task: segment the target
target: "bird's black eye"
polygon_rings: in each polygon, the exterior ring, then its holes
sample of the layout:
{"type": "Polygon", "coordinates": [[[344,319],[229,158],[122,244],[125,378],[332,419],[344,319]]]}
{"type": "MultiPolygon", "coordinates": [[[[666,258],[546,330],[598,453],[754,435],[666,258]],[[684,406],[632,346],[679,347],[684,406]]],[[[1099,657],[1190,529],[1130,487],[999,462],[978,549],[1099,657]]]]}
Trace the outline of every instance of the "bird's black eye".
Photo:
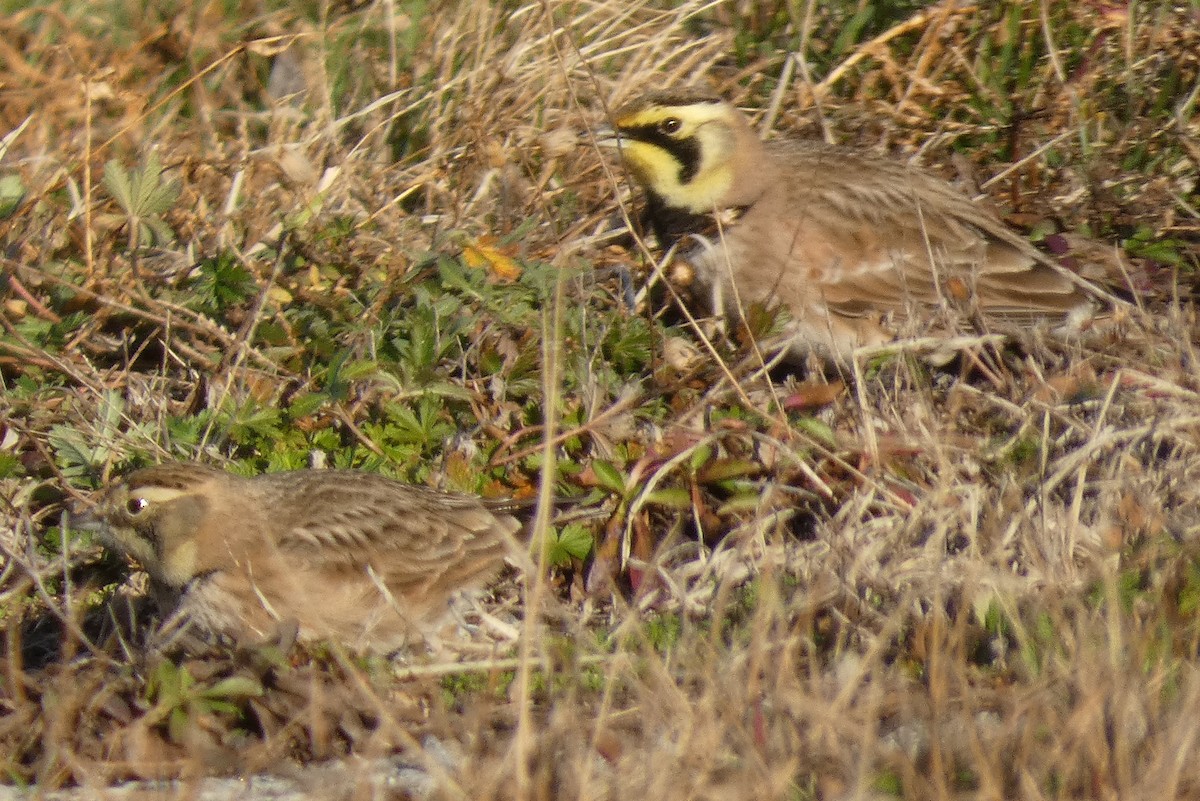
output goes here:
{"type": "Polygon", "coordinates": [[[673,135],[679,131],[682,126],[682,122],[679,118],[673,117],[669,117],[659,122],[659,130],[663,133],[669,135],[673,135]]]}
{"type": "Polygon", "coordinates": [[[126,512],[132,516],[137,516],[149,506],[148,500],[141,497],[130,497],[126,503],[126,512]]]}

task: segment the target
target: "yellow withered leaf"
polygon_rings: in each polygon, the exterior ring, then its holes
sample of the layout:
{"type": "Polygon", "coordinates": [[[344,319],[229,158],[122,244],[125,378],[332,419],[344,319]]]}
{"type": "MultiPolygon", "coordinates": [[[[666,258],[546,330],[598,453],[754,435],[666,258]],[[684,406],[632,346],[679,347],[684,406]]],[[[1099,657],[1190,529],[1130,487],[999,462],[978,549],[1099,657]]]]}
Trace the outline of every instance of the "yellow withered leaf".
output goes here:
{"type": "Polygon", "coordinates": [[[480,239],[466,242],[463,246],[463,260],[470,267],[476,269],[488,269],[491,275],[497,279],[510,282],[518,279],[522,273],[522,268],[518,262],[501,248],[497,246],[491,237],[481,237],[480,239]]]}

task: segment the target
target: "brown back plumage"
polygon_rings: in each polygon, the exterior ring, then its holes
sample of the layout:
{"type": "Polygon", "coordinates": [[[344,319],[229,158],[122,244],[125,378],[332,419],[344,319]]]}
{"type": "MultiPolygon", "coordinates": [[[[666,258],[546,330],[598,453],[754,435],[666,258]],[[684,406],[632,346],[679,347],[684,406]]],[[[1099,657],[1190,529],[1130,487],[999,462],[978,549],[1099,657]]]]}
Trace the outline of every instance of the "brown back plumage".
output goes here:
{"type": "Polygon", "coordinates": [[[631,172],[648,192],[648,217],[663,246],[679,245],[678,255],[692,265],[698,289],[716,315],[737,315],[749,302],[782,303],[791,312],[790,349],[799,356],[813,349],[844,359],[858,346],[883,343],[901,332],[912,317],[921,322],[938,310],[958,309],[982,324],[1039,324],[1068,327],[1103,310],[1113,299],[1042,255],[991,214],[940,179],[920,169],[841,147],[791,140],[761,141],[738,109],[703,91],[680,90],[648,94],[621,108],[613,117],[621,152],[631,172]]]}

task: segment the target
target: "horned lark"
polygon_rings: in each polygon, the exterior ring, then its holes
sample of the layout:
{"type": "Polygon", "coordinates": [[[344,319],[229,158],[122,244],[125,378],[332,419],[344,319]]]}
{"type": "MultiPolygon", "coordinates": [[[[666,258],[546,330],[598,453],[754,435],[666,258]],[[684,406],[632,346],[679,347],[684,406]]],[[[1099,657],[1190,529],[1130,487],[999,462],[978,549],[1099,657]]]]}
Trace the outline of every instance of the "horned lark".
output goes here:
{"type": "Polygon", "coordinates": [[[901,333],[923,330],[938,309],[965,311],[975,323],[1028,325],[1042,320],[1052,327],[1077,327],[1092,314],[1101,292],[1050,261],[991,214],[940,179],[917,168],[841,147],[791,140],[760,141],[746,119],[732,104],[703,92],[684,90],[648,94],[618,110],[613,116],[615,141],[629,170],[647,193],[646,218],[664,249],[671,247],[692,267],[696,287],[715,315],[731,317],[752,303],[783,303],[791,314],[786,343],[794,358],[812,351],[843,361],[859,346],[885,343],[901,333]]]}
{"type": "Polygon", "coordinates": [[[476,497],[439,492],[363,472],[299,470],[245,478],[197,463],[172,463],[138,470],[100,491],[96,505],[78,527],[98,532],[105,545],[137,559],[172,612],[164,631],[195,625],[219,635],[266,637],[287,621],[298,623],[301,639],[332,639],[351,646],[386,652],[414,644],[444,620],[452,594],[481,587],[498,573],[506,556],[516,553],[513,536],[522,526],[516,518],[476,497]]]}

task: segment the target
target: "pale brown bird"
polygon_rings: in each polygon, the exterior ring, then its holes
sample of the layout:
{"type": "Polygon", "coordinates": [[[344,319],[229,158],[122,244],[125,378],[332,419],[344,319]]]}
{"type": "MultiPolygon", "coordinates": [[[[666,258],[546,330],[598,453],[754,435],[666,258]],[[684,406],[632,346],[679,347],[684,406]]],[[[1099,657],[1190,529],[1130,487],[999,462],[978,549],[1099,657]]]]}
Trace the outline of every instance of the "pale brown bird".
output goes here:
{"type": "Polygon", "coordinates": [[[176,631],[191,625],[223,636],[265,638],[289,621],[298,624],[301,639],[332,639],[352,647],[388,652],[417,643],[447,618],[449,599],[459,591],[478,589],[498,574],[506,558],[519,553],[514,536],[523,526],[497,502],[410,485],[375,474],[345,470],[298,470],[245,478],[199,463],[169,463],[134,471],[101,491],[95,507],[76,527],[97,532],[105,545],[134,558],[145,569],[172,614],[163,631],[176,631]]]}
{"type": "Polygon", "coordinates": [[[647,194],[646,217],[663,249],[673,246],[694,272],[695,286],[713,314],[734,320],[752,303],[783,304],[791,315],[784,344],[795,358],[812,352],[843,361],[858,347],[885,343],[900,335],[930,333],[929,323],[939,310],[964,315],[976,325],[1045,326],[1066,332],[1078,329],[1112,299],[1050,260],[987,211],[941,179],[917,168],[843,147],[786,139],[762,142],[739,110],[719,97],[693,90],[648,93],[613,114],[615,141],[628,168],[647,194]]]}

